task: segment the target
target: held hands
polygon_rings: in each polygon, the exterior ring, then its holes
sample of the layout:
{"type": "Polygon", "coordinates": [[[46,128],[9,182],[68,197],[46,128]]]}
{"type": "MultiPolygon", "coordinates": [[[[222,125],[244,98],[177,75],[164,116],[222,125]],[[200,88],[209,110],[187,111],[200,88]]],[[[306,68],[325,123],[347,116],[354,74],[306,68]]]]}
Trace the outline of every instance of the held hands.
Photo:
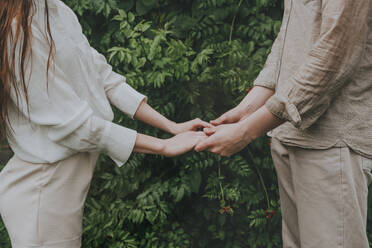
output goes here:
{"type": "Polygon", "coordinates": [[[134,151],[151,154],[162,154],[169,157],[183,154],[195,148],[196,151],[208,150],[221,155],[228,156],[233,154],[241,150],[253,140],[267,131],[272,129],[284,122],[273,115],[264,107],[259,107],[264,103],[263,99],[267,98],[274,93],[262,87],[255,87],[255,94],[250,94],[235,108],[222,115],[221,117],[211,122],[210,124],[197,118],[193,120],[178,124],[169,120],[153,109],[145,102],[142,102],[135,115],[135,118],[155,127],[176,135],[172,138],[164,140],[141,134],[137,135],[134,151]],[[204,132],[196,132],[197,130],[203,128],[204,132]],[[256,105],[251,103],[256,101],[256,105]]]}
{"type": "Polygon", "coordinates": [[[208,137],[203,131],[198,131],[196,130],[207,128],[211,128],[214,126],[198,118],[186,122],[178,123],[172,122],[169,128],[169,132],[175,135],[175,136],[169,139],[164,140],[164,149],[162,152],[163,155],[167,157],[172,157],[180,155],[185,153],[195,148],[195,146],[208,137]]]}
{"type": "MultiPolygon", "coordinates": [[[[243,137],[244,127],[240,122],[249,116],[247,109],[239,105],[234,108],[228,111],[215,120],[209,121],[213,126],[208,127],[204,128],[205,134],[210,137],[201,142],[195,147],[195,151],[199,152],[207,150],[213,153],[218,154],[222,156],[230,156],[240,151],[251,142],[252,139],[243,137]]],[[[248,134],[245,136],[249,136],[248,134]]]]}
{"type": "Polygon", "coordinates": [[[201,120],[202,119],[197,118],[193,120],[192,120],[182,123],[175,123],[173,122],[169,129],[169,132],[175,135],[183,133],[189,131],[196,131],[199,129],[207,128],[211,128],[213,126],[209,123],[201,120]]]}
{"type": "Polygon", "coordinates": [[[207,138],[207,135],[203,132],[188,131],[177,135],[169,139],[163,140],[163,145],[164,143],[162,154],[163,155],[167,157],[172,157],[180,155],[185,153],[193,149],[198,144],[203,141],[207,138]]]}
{"type": "Polygon", "coordinates": [[[195,151],[199,152],[207,150],[213,153],[218,154],[222,156],[230,156],[240,151],[249,144],[252,140],[247,133],[244,132],[244,128],[241,123],[236,123],[232,124],[224,124],[204,129],[205,134],[209,136],[208,138],[202,141],[195,147],[195,151]]]}
{"type": "Polygon", "coordinates": [[[206,150],[224,156],[230,156],[240,151],[252,141],[268,131],[273,129],[285,122],[272,114],[264,105],[255,112],[236,123],[230,124],[224,124],[210,128],[205,128],[204,131],[209,137],[198,144],[194,149],[198,152],[206,150]]]}
{"type": "Polygon", "coordinates": [[[195,148],[196,152],[206,150],[223,155],[231,155],[241,150],[251,141],[265,132],[283,123],[267,110],[261,108],[269,97],[273,95],[274,91],[264,87],[257,86],[253,88],[238,106],[227,112],[210,124],[199,119],[198,118],[184,123],[176,123],[168,119],[156,111],[144,101],[139,106],[134,116],[137,119],[157,128],[177,136],[166,140],[159,139],[138,133],[134,151],[153,154],[162,154],[166,156],[176,156],[195,148]],[[204,132],[195,132],[203,128],[204,132]]]}

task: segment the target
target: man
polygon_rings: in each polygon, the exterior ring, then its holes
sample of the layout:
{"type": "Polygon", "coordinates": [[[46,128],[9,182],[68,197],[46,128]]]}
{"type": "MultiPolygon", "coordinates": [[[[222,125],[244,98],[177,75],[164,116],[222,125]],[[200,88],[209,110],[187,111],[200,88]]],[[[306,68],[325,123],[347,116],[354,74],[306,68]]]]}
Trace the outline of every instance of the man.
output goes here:
{"type": "Polygon", "coordinates": [[[273,138],[272,155],[278,177],[283,220],[282,225],[283,247],[288,248],[364,248],[369,247],[366,232],[367,198],[369,184],[371,180],[372,156],[372,0],[285,0],[285,10],[281,29],[275,41],[264,68],[254,83],[254,87],[240,104],[217,119],[211,122],[215,127],[204,129],[210,137],[195,148],[198,151],[207,150],[221,155],[228,156],[238,152],[254,139],[269,131],[269,135],[273,138]]]}

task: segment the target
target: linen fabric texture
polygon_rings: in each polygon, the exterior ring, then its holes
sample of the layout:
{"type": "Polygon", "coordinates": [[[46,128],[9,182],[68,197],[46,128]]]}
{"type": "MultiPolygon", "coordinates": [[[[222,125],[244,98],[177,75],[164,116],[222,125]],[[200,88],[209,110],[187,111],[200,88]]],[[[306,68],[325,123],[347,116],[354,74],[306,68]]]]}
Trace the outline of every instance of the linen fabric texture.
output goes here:
{"type": "Polygon", "coordinates": [[[283,248],[333,248],[337,247],[350,248],[369,248],[369,244],[366,229],[367,221],[368,187],[372,180],[372,159],[363,156],[348,147],[337,145],[331,148],[322,150],[288,146],[273,137],[271,151],[278,179],[282,218],[282,226],[283,248]]]}
{"type": "Polygon", "coordinates": [[[0,174],[0,212],[11,241],[12,248],[81,248],[83,209],[99,153],[97,152],[81,152],[54,163],[32,163],[22,160],[16,155],[12,157],[0,174]]]}
{"type": "Polygon", "coordinates": [[[372,6],[372,0],[344,0],[340,1],[328,0],[284,0],[285,7],[281,29],[276,39],[263,69],[253,84],[273,89],[275,93],[265,104],[271,113],[287,122],[270,132],[270,136],[275,137],[285,144],[306,148],[323,149],[329,148],[340,142],[365,156],[372,158],[372,6]]]}
{"type": "Polygon", "coordinates": [[[16,155],[23,160],[33,163],[53,163],[68,157],[79,152],[103,152],[112,158],[118,166],[122,166],[128,159],[133,149],[136,138],[136,131],[123,127],[112,122],[114,116],[110,103],[132,118],[141,102],[147,100],[145,96],[139,93],[127,84],[125,77],[113,72],[105,57],[92,48],[83,33],[77,18],[73,11],[60,0],[48,0],[50,12],[50,24],[56,50],[54,60],[51,64],[47,80],[47,64],[49,52],[44,14],[44,1],[35,1],[36,9],[32,24],[32,55],[26,66],[27,92],[29,96],[29,108],[27,108],[25,95],[21,92],[18,98],[13,87],[11,94],[11,104],[9,104],[9,119],[15,134],[8,138],[11,147],[16,155]]]}

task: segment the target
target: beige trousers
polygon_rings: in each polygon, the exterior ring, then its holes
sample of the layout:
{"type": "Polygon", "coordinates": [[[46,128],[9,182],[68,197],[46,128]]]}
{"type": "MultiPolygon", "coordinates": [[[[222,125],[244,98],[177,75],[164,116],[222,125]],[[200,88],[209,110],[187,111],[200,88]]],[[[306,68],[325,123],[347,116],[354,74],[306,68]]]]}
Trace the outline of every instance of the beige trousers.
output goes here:
{"type": "Polygon", "coordinates": [[[372,160],[362,156],[345,147],[336,147],[325,150],[315,150],[286,146],[273,138],[272,145],[272,155],[278,178],[281,206],[283,218],[282,222],[283,248],[369,248],[366,232],[367,206],[368,186],[372,179],[372,160]]]}
{"type": "Polygon", "coordinates": [[[78,153],[68,158],[52,164],[36,164],[23,161],[14,155],[0,174],[0,212],[12,243],[12,248],[79,248],[81,244],[82,226],[83,208],[98,156],[98,153],[78,153]]]}

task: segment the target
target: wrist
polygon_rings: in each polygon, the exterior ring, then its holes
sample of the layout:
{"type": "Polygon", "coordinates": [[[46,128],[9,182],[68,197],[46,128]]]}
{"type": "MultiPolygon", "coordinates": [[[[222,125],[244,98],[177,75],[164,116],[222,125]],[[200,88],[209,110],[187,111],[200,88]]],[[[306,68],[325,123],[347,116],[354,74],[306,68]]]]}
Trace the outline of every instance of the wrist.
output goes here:
{"type": "Polygon", "coordinates": [[[158,151],[157,149],[157,154],[164,155],[165,157],[166,153],[167,144],[166,140],[162,139],[159,139],[159,141],[157,147],[158,151]]]}
{"type": "Polygon", "coordinates": [[[269,131],[277,127],[283,123],[284,123],[284,121],[280,119],[270,112],[266,107],[267,106],[263,106],[239,124],[242,125],[239,127],[243,130],[244,136],[244,138],[251,141],[254,140],[263,135],[269,131]]]}
{"type": "Polygon", "coordinates": [[[174,135],[178,133],[178,124],[176,122],[172,121],[169,120],[168,124],[167,125],[167,130],[165,130],[169,133],[174,135]]]}
{"type": "Polygon", "coordinates": [[[252,105],[250,104],[242,103],[242,104],[237,106],[237,112],[240,118],[240,120],[244,119],[248,116],[254,112],[253,109],[252,105]]]}
{"type": "Polygon", "coordinates": [[[150,136],[142,134],[137,133],[137,136],[135,145],[133,151],[136,152],[144,153],[149,154],[158,154],[162,155],[164,153],[165,149],[165,144],[164,140],[150,136]]]}
{"type": "Polygon", "coordinates": [[[240,128],[238,129],[243,131],[243,139],[249,143],[259,137],[259,136],[254,128],[251,127],[253,127],[251,118],[247,118],[242,121],[238,123],[239,127],[240,128]]]}

